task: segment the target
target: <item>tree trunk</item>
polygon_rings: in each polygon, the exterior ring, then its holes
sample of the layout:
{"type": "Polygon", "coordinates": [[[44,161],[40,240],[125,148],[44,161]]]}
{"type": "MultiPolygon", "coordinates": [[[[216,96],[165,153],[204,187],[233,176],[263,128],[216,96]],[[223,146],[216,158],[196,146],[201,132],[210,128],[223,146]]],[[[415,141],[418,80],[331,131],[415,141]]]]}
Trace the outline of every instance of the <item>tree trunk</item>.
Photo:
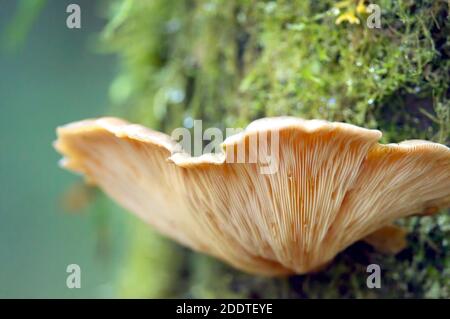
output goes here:
{"type": "MultiPolygon", "coordinates": [[[[188,0],[141,0],[117,2],[103,35],[106,46],[120,55],[122,71],[112,85],[111,96],[116,114],[168,133],[192,119],[203,119],[203,127],[244,127],[251,121],[259,117],[286,115],[346,122],[383,131],[385,142],[398,142],[404,139],[423,138],[449,145],[450,129],[450,46],[449,5],[444,1],[376,1],[381,11],[379,28],[374,27],[376,9],[369,13],[362,4],[352,0],[346,2],[307,0],[288,1],[188,0]]],[[[294,297],[434,297],[449,298],[450,276],[450,217],[444,212],[434,217],[414,218],[398,222],[410,231],[407,248],[396,256],[379,254],[366,244],[358,243],[345,250],[325,269],[319,273],[278,279],[265,278],[244,274],[206,256],[187,250],[152,232],[148,226],[136,223],[127,266],[120,284],[122,296],[145,297],[294,297]],[[366,267],[374,262],[382,268],[382,289],[368,289],[366,267]]]]}

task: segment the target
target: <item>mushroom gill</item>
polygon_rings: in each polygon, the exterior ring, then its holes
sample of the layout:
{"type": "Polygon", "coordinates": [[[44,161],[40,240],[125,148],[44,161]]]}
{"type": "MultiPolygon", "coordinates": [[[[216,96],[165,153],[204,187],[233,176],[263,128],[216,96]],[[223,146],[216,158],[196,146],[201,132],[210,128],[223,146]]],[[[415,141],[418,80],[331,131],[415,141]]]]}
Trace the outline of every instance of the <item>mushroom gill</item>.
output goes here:
{"type": "Polygon", "coordinates": [[[210,154],[194,157],[179,152],[178,144],[167,135],[115,118],[92,119],[65,125],[57,129],[58,138],[54,146],[64,157],[61,163],[67,169],[81,173],[91,182],[103,189],[110,197],[167,236],[195,250],[217,257],[242,270],[263,275],[300,274],[315,270],[330,261],[341,251],[353,243],[373,233],[371,240],[376,241],[376,232],[382,236],[390,232],[379,231],[401,217],[433,211],[450,205],[450,149],[442,145],[425,141],[406,141],[399,144],[380,145],[381,132],[342,123],[281,117],[260,119],[250,124],[245,131],[224,140],[222,154],[210,154]],[[247,160],[255,150],[251,145],[254,137],[262,133],[277,135],[277,143],[269,142],[268,148],[278,147],[277,170],[271,174],[262,174],[261,170],[265,164],[261,160],[237,163],[227,160],[236,156],[236,149],[243,148],[247,160]]]}

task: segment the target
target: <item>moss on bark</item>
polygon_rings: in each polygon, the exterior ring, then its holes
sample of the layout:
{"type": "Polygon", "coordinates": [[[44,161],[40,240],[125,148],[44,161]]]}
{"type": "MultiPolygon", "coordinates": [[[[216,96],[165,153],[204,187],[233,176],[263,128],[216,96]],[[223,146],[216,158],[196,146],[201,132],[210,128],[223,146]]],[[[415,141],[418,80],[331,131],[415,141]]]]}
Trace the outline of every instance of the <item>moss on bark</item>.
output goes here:
{"type": "MultiPolygon", "coordinates": [[[[117,1],[111,8],[110,22],[103,34],[105,44],[110,50],[119,54],[122,69],[111,88],[111,96],[116,114],[167,132],[182,125],[185,118],[203,119],[203,126],[228,127],[243,127],[252,120],[264,116],[290,115],[348,122],[382,130],[384,142],[398,141],[408,138],[424,138],[449,145],[450,138],[450,30],[448,2],[430,0],[376,1],[381,9],[381,29],[371,29],[365,24],[368,14],[357,11],[358,1],[346,1],[338,5],[332,0],[319,1],[157,0],[133,1],[117,1]],[[361,23],[351,25],[347,20],[337,26],[336,19],[348,12],[354,13],[361,23]]],[[[203,297],[450,297],[450,221],[448,211],[434,217],[416,218],[400,221],[410,231],[408,248],[396,256],[381,255],[365,244],[357,243],[340,254],[332,264],[321,273],[281,279],[269,279],[247,275],[234,270],[213,259],[189,251],[150,232],[136,236],[131,248],[130,264],[121,283],[125,296],[158,297],[184,296],[203,297]],[[383,272],[381,289],[367,289],[365,267],[371,263],[379,263],[383,272]]]]}

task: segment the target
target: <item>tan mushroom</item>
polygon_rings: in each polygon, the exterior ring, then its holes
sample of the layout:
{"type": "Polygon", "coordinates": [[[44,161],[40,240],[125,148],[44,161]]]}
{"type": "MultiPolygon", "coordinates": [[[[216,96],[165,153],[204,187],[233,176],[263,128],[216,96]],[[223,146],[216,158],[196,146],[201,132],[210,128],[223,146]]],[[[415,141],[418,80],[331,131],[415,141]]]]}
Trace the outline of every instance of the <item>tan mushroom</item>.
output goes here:
{"type": "MultiPolygon", "coordinates": [[[[169,136],[113,117],[81,121],[57,128],[58,137],[55,148],[65,156],[61,163],[65,168],[81,173],[119,203],[167,236],[195,250],[217,257],[244,271],[267,275],[311,272],[330,261],[341,251],[353,243],[389,225],[398,218],[433,211],[450,205],[450,149],[443,145],[424,141],[406,141],[399,144],[378,145],[381,132],[347,124],[287,117],[259,119],[248,126],[246,130],[225,140],[222,154],[193,157],[179,152],[179,147],[169,136]],[[277,134],[279,144],[268,147],[278,147],[278,170],[272,174],[261,174],[260,169],[263,163],[232,163],[226,159],[241,146],[250,157],[252,137],[261,133],[277,134]]],[[[379,235],[389,237],[390,232],[379,232],[368,241],[376,242],[379,235]]]]}

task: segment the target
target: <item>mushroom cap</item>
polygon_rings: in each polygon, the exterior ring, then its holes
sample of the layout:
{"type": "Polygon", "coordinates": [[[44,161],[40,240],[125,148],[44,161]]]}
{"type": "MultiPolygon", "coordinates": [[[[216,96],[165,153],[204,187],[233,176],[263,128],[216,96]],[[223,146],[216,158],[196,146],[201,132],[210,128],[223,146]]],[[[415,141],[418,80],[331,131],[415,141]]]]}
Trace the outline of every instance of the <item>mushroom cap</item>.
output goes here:
{"type": "Polygon", "coordinates": [[[397,144],[380,145],[381,132],[341,123],[285,117],[259,119],[253,122],[243,132],[227,138],[222,145],[223,153],[193,157],[181,151],[178,144],[165,134],[115,118],[90,119],[65,125],[57,129],[58,138],[54,146],[63,155],[62,166],[85,176],[88,182],[96,184],[121,205],[169,237],[195,250],[217,257],[244,271],[265,275],[300,274],[314,271],[331,260],[346,247],[402,217],[434,211],[442,207],[450,206],[450,149],[443,145],[425,141],[407,141],[397,144]],[[251,146],[252,138],[262,135],[277,136],[277,140],[267,139],[269,149],[277,148],[277,170],[270,174],[262,174],[261,170],[267,164],[260,161],[237,163],[229,160],[241,146],[247,159],[254,150],[251,146]]]}

